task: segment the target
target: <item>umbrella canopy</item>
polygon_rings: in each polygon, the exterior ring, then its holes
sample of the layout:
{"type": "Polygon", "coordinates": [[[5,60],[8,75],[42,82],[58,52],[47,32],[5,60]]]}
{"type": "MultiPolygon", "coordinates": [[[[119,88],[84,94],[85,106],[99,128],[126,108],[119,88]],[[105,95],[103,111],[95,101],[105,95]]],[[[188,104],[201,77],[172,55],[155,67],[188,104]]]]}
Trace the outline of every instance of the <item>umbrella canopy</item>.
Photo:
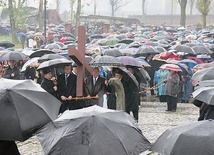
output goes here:
{"type": "Polygon", "coordinates": [[[142,67],[141,63],[137,60],[134,58],[130,56],[120,56],[122,57],[117,57],[118,61],[119,59],[123,65],[129,66],[142,67]]]}
{"type": "Polygon", "coordinates": [[[60,49],[61,47],[61,46],[55,43],[51,43],[53,44],[49,44],[45,46],[45,49],[51,49],[49,50],[56,49],[60,49]]]}
{"type": "Polygon", "coordinates": [[[129,44],[133,42],[134,42],[134,40],[129,38],[125,38],[119,41],[119,43],[122,43],[129,44]]]}
{"type": "Polygon", "coordinates": [[[207,155],[214,154],[213,142],[214,140],[214,134],[213,129],[214,121],[210,120],[205,121],[194,122],[181,126],[179,126],[168,130],[163,133],[152,146],[151,150],[159,153],[162,155],[207,155]]]}
{"type": "Polygon", "coordinates": [[[189,68],[193,68],[196,64],[197,66],[197,62],[193,60],[189,59],[184,59],[180,61],[180,63],[187,64],[189,68]]]}
{"type": "Polygon", "coordinates": [[[38,70],[39,70],[51,67],[61,66],[65,65],[69,65],[73,63],[74,62],[65,58],[60,58],[62,59],[55,59],[43,62],[44,63],[41,63],[37,69],[38,70]]]}
{"type": "Polygon", "coordinates": [[[166,62],[170,64],[174,64],[180,67],[183,73],[183,75],[188,75],[189,73],[188,66],[184,64],[178,62],[180,61],[176,60],[167,60],[166,62]]]}
{"type": "Polygon", "coordinates": [[[156,49],[161,52],[166,52],[167,50],[163,47],[159,46],[155,46],[156,49]]]}
{"type": "Polygon", "coordinates": [[[204,46],[194,46],[193,49],[196,54],[209,54],[213,53],[210,49],[204,46]]]}
{"type": "Polygon", "coordinates": [[[188,46],[182,45],[175,45],[171,47],[170,48],[170,49],[185,53],[192,54],[196,54],[192,48],[188,46]]]}
{"type": "Polygon", "coordinates": [[[56,119],[58,114],[59,109],[61,102],[54,97],[43,89],[37,84],[31,80],[11,80],[2,78],[0,81],[1,85],[0,86],[1,97],[0,98],[0,113],[1,117],[0,122],[1,127],[0,130],[0,140],[14,140],[23,141],[27,139],[32,136],[35,132],[37,130],[52,120],[56,119]]]}
{"type": "Polygon", "coordinates": [[[145,59],[140,57],[136,57],[138,58],[134,58],[139,61],[143,67],[151,67],[145,59]]]}
{"type": "Polygon", "coordinates": [[[204,62],[203,61],[196,57],[191,56],[187,58],[193,60],[196,62],[198,63],[196,64],[200,64],[204,62]]]}
{"type": "Polygon", "coordinates": [[[193,69],[201,70],[201,69],[205,68],[214,67],[214,64],[212,63],[203,63],[199,64],[193,67],[193,69]]]}
{"type": "Polygon", "coordinates": [[[119,67],[117,68],[113,68],[113,72],[112,70],[113,73],[118,69],[122,71],[124,73],[122,75],[124,79],[129,80],[127,79],[131,79],[134,83],[137,88],[139,87],[139,84],[137,80],[133,74],[128,70],[124,67],[119,67]]]}
{"type": "Polygon", "coordinates": [[[38,61],[39,57],[35,57],[31,59],[26,62],[23,66],[21,70],[22,72],[26,70],[27,67],[33,63],[38,63],[38,61]]]}
{"type": "Polygon", "coordinates": [[[195,43],[187,43],[184,45],[191,47],[197,46],[197,44],[195,43]]]}
{"type": "Polygon", "coordinates": [[[214,89],[213,85],[212,87],[204,87],[206,86],[202,87],[196,90],[192,93],[194,99],[196,99],[210,105],[214,105],[214,89]]]}
{"type": "Polygon", "coordinates": [[[201,81],[197,84],[199,85],[196,85],[194,89],[196,90],[202,87],[210,87],[210,86],[214,87],[214,80],[203,80],[205,81],[201,81]]]}
{"type": "Polygon", "coordinates": [[[48,49],[39,49],[41,50],[34,51],[30,56],[30,58],[36,57],[40,57],[46,54],[53,54],[54,52],[48,49]]]}
{"type": "Polygon", "coordinates": [[[58,59],[65,58],[63,56],[56,54],[47,54],[43,55],[42,57],[40,57],[38,61],[41,62],[48,60],[58,59]]]}
{"type": "Polygon", "coordinates": [[[103,43],[103,45],[107,45],[105,46],[110,45],[114,45],[118,43],[119,41],[119,39],[115,38],[108,38],[110,39],[106,39],[103,43]]]}
{"type": "Polygon", "coordinates": [[[124,112],[122,112],[106,109],[97,106],[93,106],[79,110],[67,111],[62,114],[59,118],[52,123],[47,124],[44,128],[39,131],[37,135],[39,139],[45,153],[50,155],[57,154],[68,155],[72,154],[87,155],[91,154],[95,155],[106,154],[121,154],[128,155],[130,154],[137,155],[146,150],[150,147],[150,143],[141,133],[136,126],[132,117],[124,112]]]}
{"type": "Polygon", "coordinates": [[[14,44],[10,41],[6,40],[2,40],[1,42],[0,40],[0,47],[9,48],[14,47],[16,45],[14,44]]]}
{"type": "Polygon", "coordinates": [[[124,55],[130,55],[130,56],[134,55],[134,54],[133,50],[129,48],[124,48],[126,49],[120,49],[120,52],[124,55]]]}
{"type": "Polygon", "coordinates": [[[116,49],[107,49],[109,50],[105,50],[103,54],[106,55],[116,57],[124,55],[118,50],[116,49]]]}
{"type": "Polygon", "coordinates": [[[25,55],[20,52],[16,51],[12,51],[4,53],[0,56],[0,60],[28,60],[29,58],[29,57],[25,55]]]}
{"type": "Polygon", "coordinates": [[[29,56],[35,52],[33,49],[24,49],[22,52],[22,54],[24,54],[28,56],[29,56]]]}
{"type": "Polygon", "coordinates": [[[0,55],[5,54],[3,53],[11,52],[9,50],[5,49],[1,50],[0,51],[0,55]]]}
{"type": "Polygon", "coordinates": [[[163,59],[170,59],[168,58],[178,59],[179,58],[178,55],[171,51],[168,51],[160,53],[160,58],[163,59]]]}
{"type": "Polygon", "coordinates": [[[96,58],[92,60],[89,64],[92,66],[118,66],[122,65],[121,61],[120,61],[116,58],[112,56],[108,56],[107,55],[103,56],[99,56],[95,57],[96,58]]]}
{"type": "Polygon", "coordinates": [[[160,66],[160,68],[174,71],[181,72],[182,72],[182,70],[178,65],[172,64],[162,64],[164,65],[160,66]]]}
{"type": "Polygon", "coordinates": [[[157,54],[161,52],[155,48],[151,46],[141,46],[137,52],[136,51],[136,55],[140,55],[153,54],[157,54]]]}
{"type": "Polygon", "coordinates": [[[199,81],[209,80],[214,79],[214,73],[213,75],[214,71],[214,67],[208,67],[210,68],[206,68],[199,70],[201,71],[197,71],[197,72],[193,74],[192,79],[192,80],[199,81]]]}

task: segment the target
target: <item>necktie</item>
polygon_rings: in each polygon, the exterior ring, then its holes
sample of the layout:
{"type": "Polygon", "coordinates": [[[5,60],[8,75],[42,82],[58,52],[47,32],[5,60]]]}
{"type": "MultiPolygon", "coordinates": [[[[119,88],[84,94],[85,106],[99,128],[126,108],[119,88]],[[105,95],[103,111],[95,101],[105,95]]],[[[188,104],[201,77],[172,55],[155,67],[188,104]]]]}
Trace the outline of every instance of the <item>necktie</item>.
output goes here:
{"type": "Polygon", "coordinates": [[[94,86],[95,86],[97,78],[95,76],[94,79],[94,86]]]}
{"type": "Polygon", "coordinates": [[[65,76],[65,82],[67,86],[67,81],[68,75],[67,73],[65,76]]]}

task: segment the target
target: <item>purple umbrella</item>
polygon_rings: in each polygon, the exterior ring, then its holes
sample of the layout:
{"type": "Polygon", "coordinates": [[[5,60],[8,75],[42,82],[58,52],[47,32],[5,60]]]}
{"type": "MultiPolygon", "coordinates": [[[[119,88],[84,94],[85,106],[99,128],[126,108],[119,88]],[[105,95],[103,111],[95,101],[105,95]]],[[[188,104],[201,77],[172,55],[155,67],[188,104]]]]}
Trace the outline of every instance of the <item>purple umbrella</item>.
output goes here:
{"type": "Polygon", "coordinates": [[[128,56],[123,56],[116,58],[119,59],[122,63],[123,64],[127,66],[133,66],[138,67],[142,67],[141,63],[139,61],[132,57],[128,56]]]}

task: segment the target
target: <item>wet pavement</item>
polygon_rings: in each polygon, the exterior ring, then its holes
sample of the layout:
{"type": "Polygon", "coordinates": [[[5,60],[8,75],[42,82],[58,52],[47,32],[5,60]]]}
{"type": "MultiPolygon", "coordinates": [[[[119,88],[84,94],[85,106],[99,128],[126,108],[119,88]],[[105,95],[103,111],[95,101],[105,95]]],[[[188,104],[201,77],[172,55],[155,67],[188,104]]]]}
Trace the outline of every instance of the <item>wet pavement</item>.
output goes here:
{"type": "MultiPolygon", "coordinates": [[[[142,131],[145,137],[152,143],[154,143],[157,138],[166,130],[189,122],[196,121],[197,121],[198,115],[198,108],[193,105],[194,104],[188,103],[178,103],[177,111],[175,112],[166,112],[166,103],[162,103],[158,102],[156,97],[150,98],[149,97],[143,100],[145,101],[141,103],[141,107],[139,111],[139,121],[138,125],[139,127],[142,131]]],[[[35,136],[24,142],[16,142],[18,143],[18,147],[21,154],[22,155],[43,155],[43,152],[38,140],[35,136]]]]}

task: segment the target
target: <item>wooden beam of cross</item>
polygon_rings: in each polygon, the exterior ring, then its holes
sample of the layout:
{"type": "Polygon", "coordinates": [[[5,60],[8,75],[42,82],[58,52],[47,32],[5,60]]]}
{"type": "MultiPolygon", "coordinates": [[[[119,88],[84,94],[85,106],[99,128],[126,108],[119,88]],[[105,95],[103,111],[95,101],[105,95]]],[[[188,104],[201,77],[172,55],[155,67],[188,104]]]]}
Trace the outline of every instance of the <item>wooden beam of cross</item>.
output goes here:
{"type": "Polygon", "coordinates": [[[76,96],[79,97],[83,96],[83,84],[85,72],[85,68],[89,73],[92,73],[92,68],[88,63],[85,58],[85,52],[86,34],[86,30],[84,26],[79,26],[78,29],[78,51],[74,46],[70,46],[68,49],[68,54],[71,59],[77,64],[77,79],[76,92],[76,96]]]}

